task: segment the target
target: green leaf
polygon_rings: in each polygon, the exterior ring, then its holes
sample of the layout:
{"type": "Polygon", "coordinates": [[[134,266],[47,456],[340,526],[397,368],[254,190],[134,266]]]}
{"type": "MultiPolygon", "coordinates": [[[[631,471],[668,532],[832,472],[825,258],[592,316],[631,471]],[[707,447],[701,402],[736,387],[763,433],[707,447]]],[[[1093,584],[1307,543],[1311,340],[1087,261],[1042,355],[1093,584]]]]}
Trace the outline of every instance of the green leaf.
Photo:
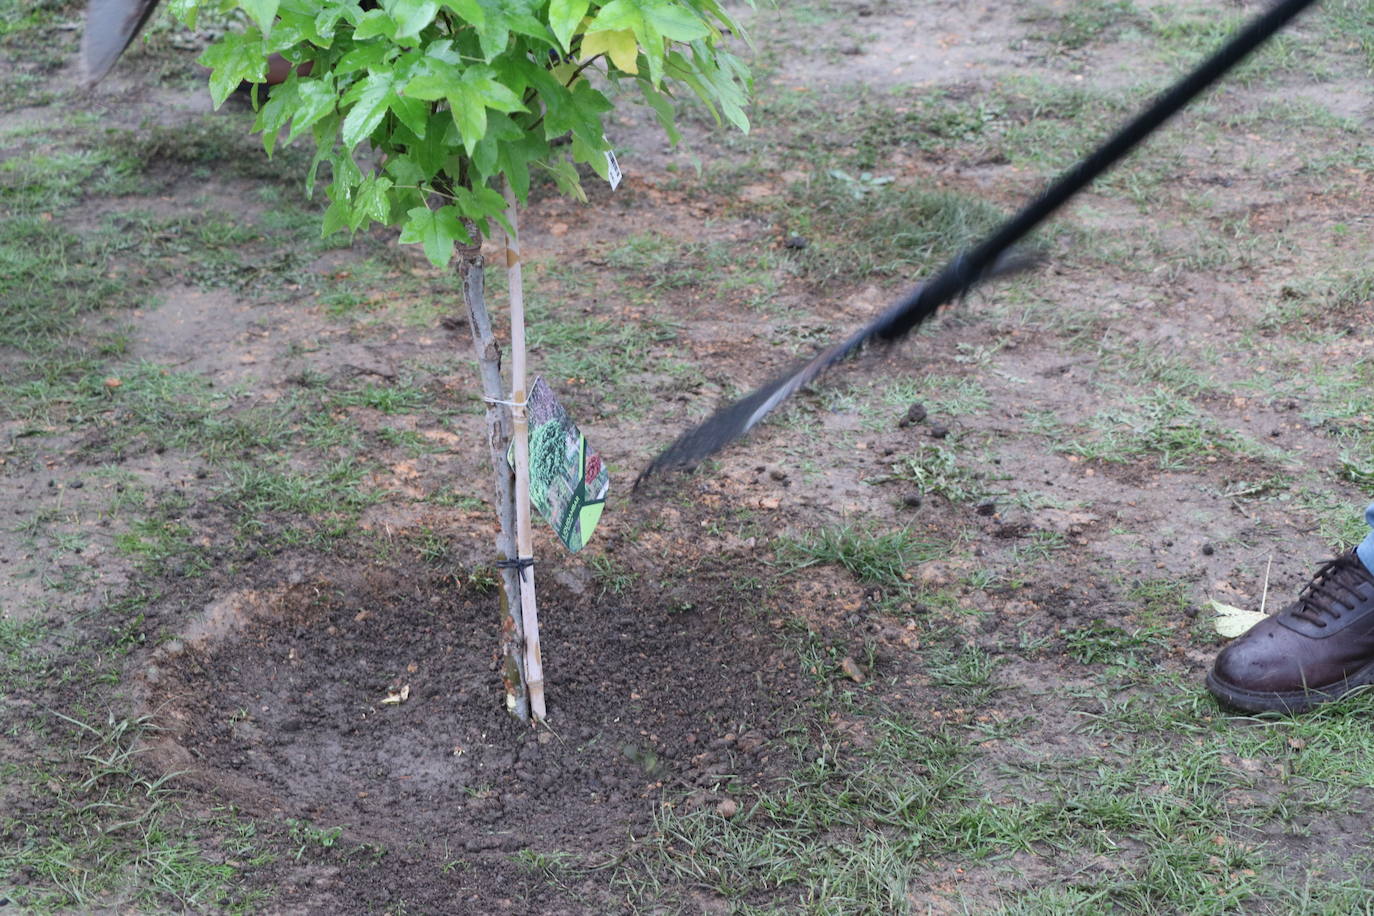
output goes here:
{"type": "Polygon", "coordinates": [[[605,30],[620,30],[627,29],[636,31],[643,27],[643,17],[637,5],[627,0],[613,0],[601,7],[597,15],[587,27],[587,33],[605,30]]]}
{"type": "Polygon", "coordinates": [[[423,173],[424,180],[432,178],[440,172],[460,141],[456,134],[456,129],[448,112],[431,112],[427,118],[426,131],[425,136],[399,137],[405,148],[405,153],[423,173]]]}
{"type": "Polygon", "coordinates": [[[458,207],[446,205],[435,211],[423,206],[409,209],[400,237],[401,243],[421,243],[427,257],[436,267],[446,267],[451,260],[455,241],[471,244],[472,240],[464,229],[458,207]]]}
{"type": "Polygon", "coordinates": [[[319,166],[324,162],[334,160],[334,139],[337,134],[341,120],[339,114],[332,114],[314,125],[311,131],[316,144],[316,153],[307,172],[305,183],[307,197],[313,197],[314,186],[319,166]]]}
{"type": "MultiPolygon", "coordinates": [[[[326,74],[324,78],[299,81],[296,106],[292,114],[291,128],[286,139],[288,143],[318,122],[334,112],[338,99],[332,75],[326,74]]],[[[274,89],[272,97],[277,93],[274,89]]]]}
{"type": "Polygon", "coordinates": [[[432,174],[425,174],[412,157],[404,155],[398,155],[387,158],[384,170],[393,178],[395,185],[409,185],[418,187],[428,181],[432,174]]]}
{"type": "Polygon", "coordinates": [[[314,23],[315,30],[320,39],[319,43],[323,48],[332,45],[332,37],[338,26],[339,20],[344,16],[344,6],[336,5],[316,12],[314,23]]]}
{"type": "Polygon", "coordinates": [[[397,39],[412,38],[418,36],[420,32],[434,20],[438,10],[438,4],[432,0],[391,0],[386,5],[387,12],[396,24],[396,29],[393,37],[397,39]]]}
{"type": "Polygon", "coordinates": [[[360,41],[380,36],[394,40],[397,26],[394,20],[384,11],[380,9],[372,9],[365,12],[360,16],[354,31],[354,39],[360,41]]]}
{"type": "Polygon", "coordinates": [[[371,74],[344,96],[346,101],[352,101],[353,105],[346,115],[342,130],[342,140],[346,148],[351,149],[369,137],[378,126],[385,115],[395,92],[395,75],[388,71],[371,74]]]}
{"type": "Polygon", "coordinates": [[[430,101],[435,101],[446,98],[461,82],[462,74],[460,68],[446,62],[438,61],[429,61],[425,72],[420,73],[409,80],[401,91],[405,96],[430,101]]]}
{"type": "MultiPolygon", "coordinates": [[[[665,51],[664,36],[660,24],[665,25],[676,34],[691,34],[701,38],[710,34],[709,30],[698,18],[663,3],[643,8],[630,0],[610,0],[599,12],[587,29],[588,34],[583,41],[584,54],[588,37],[601,31],[628,30],[632,32],[638,45],[649,65],[650,78],[656,86],[662,78],[665,51]]],[[[637,65],[634,70],[622,67],[627,72],[637,72],[637,65]]],[[[612,57],[619,67],[619,61],[612,57]]],[[[625,57],[622,49],[621,60],[625,57]]]]}
{"type": "MultiPolygon", "coordinates": [[[[557,40],[546,24],[544,17],[544,0],[501,0],[501,6],[504,11],[508,28],[513,32],[535,39],[551,48],[556,47],[557,40]]],[[[493,0],[486,0],[486,6],[490,6],[493,0]]]]}
{"type": "Polygon", "coordinates": [[[441,5],[450,10],[467,23],[474,26],[479,27],[485,24],[485,16],[482,8],[476,0],[441,0],[441,5]]]}
{"type": "Polygon", "coordinates": [[[681,4],[664,4],[660,3],[643,7],[642,14],[646,23],[670,40],[687,42],[706,37],[711,34],[710,28],[687,7],[681,4]]]}
{"type": "Polygon", "coordinates": [[[473,183],[482,184],[488,178],[498,174],[499,150],[513,141],[518,141],[526,134],[508,115],[497,112],[488,116],[487,131],[475,147],[471,155],[472,163],[476,170],[477,176],[473,183]]]}
{"type": "Polygon", "coordinates": [[[571,39],[574,32],[586,15],[590,5],[590,0],[551,0],[549,8],[549,23],[563,51],[568,53],[571,49],[571,39]]]}
{"type": "Polygon", "coordinates": [[[454,189],[454,195],[458,206],[464,217],[475,220],[484,220],[494,218],[509,232],[513,231],[506,219],[505,213],[506,203],[503,195],[491,188],[483,186],[472,190],[460,187],[454,189]]]}
{"type": "Polygon", "coordinates": [[[270,35],[279,5],[279,0],[238,0],[239,5],[259,28],[265,39],[270,35]]]}
{"type": "Polygon", "coordinates": [[[500,172],[510,183],[518,199],[523,202],[527,199],[530,186],[529,164],[547,156],[549,149],[545,140],[540,136],[532,132],[525,132],[520,137],[501,144],[498,148],[497,163],[500,172]]]}
{"type": "Polygon", "coordinates": [[[508,113],[527,110],[519,98],[505,85],[492,77],[490,68],[471,68],[463,75],[463,82],[472,88],[485,107],[508,113]]]}
{"type": "Polygon", "coordinates": [[[609,165],[604,152],[604,148],[586,143],[580,135],[574,134],[572,139],[571,150],[574,160],[590,165],[600,178],[606,181],[609,177],[609,165]]]}
{"type": "Polygon", "coordinates": [[[479,0],[483,14],[483,21],[475,24],[483,59],[489,63],[505,52],[510,44],[510,33],[514,32],[536,39],[552,48],[557,45],[557,39],[535,12],[543,4],[543,0],[479,0]]]}
{"type": "Polygon", "coordinates": [[[561,159],[556,162],[545,164],[551,173],[560,192],[567,196],[573,197],[583,203],[587,203],[587,196],[581,185],[580,179],[576,167],[570,159],[561,159]]]}
{"type": "Polygon", "coordinates": [[[487,124],[486,107],[474,89],[460,84],[456,91],[448,97],[453,119],[459,130],[464,145],[469,155],[485,133],[487,124]]]}
{"type": "Polygon", "coordinates": [[[343,75],[365,69],[373,69],[388,59],[395,49],[387,44],[379,42],[371,42],[367,44],[357,46],[343,55],[334,66],[333,70],[336,75],[343,75]]]}
{"type": "Polygon", "coordinates": [[[274,149],[280,132],[292,115],[298,105],[299,81],[294,74],[287,81],[274,89],[265,104],[258,110],[253,129],[261,133],[265,150],[269,158],[273,155],[274,149]]]}
{"type": "Polygon", "coordinates": [[[347,200],[341,197],[336,199],[331,193],[331,201],[322,218],[321,236],[325,237],[346,228],[351,214],[351,208],[347,200]]]}
{"type": "Polygon", "coordinates": [[[507,112],[526,110],[519,98],[505,85],[495,78],[492,68],[481,66],[470,66],[465,69],[443,61],[429,61],[426,71],[411,79],[404,87],[404,95],[430,101],[445,99],[469,156],[488,130],[486,108],[507,112]]]}
{"type": "Polygon", "coordinates": [[[389,177],[372,175],[367,177],[355,192],[352,209],[349,219],[349,228],[355,232],[365,223],[373,221],[385,224],[389,222],[390,210],[389,192],[393,183],[389,177]]]}
{"type": "Polygon", "coordinates": [[[418,136],[423,137],[427,128],[431,105],[424,100],[394,95],[390,99],[389,107],[399,120],[418,136]]]}
{"type": "Polygon", "coordinates": [[[168,5],[169,12],[178,20],[182,22],[192,30],[196,29],[200,0],[172,0],[168,5]]]}
{"type": "Polygon", "coordinates": [[[337,191],[342,199],[351,199],[353,191],[363,180],[363,174],[349,151],[341,150],[334,153],[330,159],[333,172],[333,181],[330,187],[337,191]]]}
{"type": "Polygon", "coordinates": [[[606,146],[601,116],[614,108],[606,96],[585,81],[574,86],[569,95],[569,129],[589,145],[604,150],[606,146]]]}
{"type": "Polygon", "coordinates": [[[305,15],[283,9],[279,9],[270,37],[265,46],[269,52],[288,52],[302,45],[311,44],[322,46],[328,44],[328,40],[318,34],[313,15],[305,15]]]}
{"type": "Polygon", "coordinates": [[[718,103],[731,123],[746,133],[750,127],[743,109],[746,99],[742,84],[747,84],[748,70],[740,61],[726,51],[718,49],[713,50],[698,41],[692,44],[692,57],[690,61],[675,50],[667,59],[670,74],[690,86],[715,115],[714,105],[718,103]]]}
{"type": "Polygon", "coordinates": [[[266,78],[266,56],[261,39],[249,33],[232,33],[226,35],[221,41],[208,47],[198,60],[203,66],[211,68],[212,72],[209,82],[213,105],[217,109],[243,81],[264,82],[266,78]]]}
{"type": "Polygon", "coordinates": [[[510,28],[504,11],[499,4],[482,3],[483,19],[481,23],[474,23],[477,32],[483,59],[489,62],[504,52],[509,42],[510,28]]]}
{"type": "Polygon", "coordinates": [[[640,78],[637,82],[646,101],[654,111],[671,144],[675,146],[680,142],[681,136],[675,125],[675,111],[672,101],[665,93],[655,88],[649,80],[640,78]]]}

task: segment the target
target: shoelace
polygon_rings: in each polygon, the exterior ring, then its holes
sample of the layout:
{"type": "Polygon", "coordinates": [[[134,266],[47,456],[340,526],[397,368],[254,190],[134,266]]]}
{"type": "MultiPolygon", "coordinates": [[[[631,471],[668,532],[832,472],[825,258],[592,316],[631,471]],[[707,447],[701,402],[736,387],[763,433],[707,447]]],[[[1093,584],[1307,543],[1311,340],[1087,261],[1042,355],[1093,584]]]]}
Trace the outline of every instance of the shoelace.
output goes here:
{"type": "Polygon", "coordinates": [[[1343,613],[1354,609],[1362,598],[1357,586],[1374,579],[1358,558],[1352,553],[1344,554],[1322,565],[1307,588],[1299,595],[1293,616],[1323,628],[1327,625],[1322,615],[1338,620],[1343,613]]]}

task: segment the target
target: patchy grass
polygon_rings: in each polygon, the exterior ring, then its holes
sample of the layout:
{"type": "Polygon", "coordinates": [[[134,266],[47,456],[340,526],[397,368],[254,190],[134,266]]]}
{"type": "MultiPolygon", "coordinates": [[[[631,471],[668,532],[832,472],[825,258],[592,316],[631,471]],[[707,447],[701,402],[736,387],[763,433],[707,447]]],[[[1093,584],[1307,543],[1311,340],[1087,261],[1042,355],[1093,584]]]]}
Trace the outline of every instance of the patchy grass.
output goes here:
{"type": "MultiPolygon", "coordinates": [[[[921,726],[869,709],[864,743],[856,748],[834,733],[803,743],[792,779],[729,821],[710,813],[664,812],[657,837],[632,866],[699,887],[740,908],[760,895],[780,905],[864,913],[918,913],[937,902],[982,912],[1047,914],[1081,906],[1130,913],[1175,912],[1327,912],[1362,911],[1374,904],[1374,896],[1345,872],[1340,856],[1329,857],[1324,880],[1288,881],[1282,845],[1265,843],[1253,827],[1277,816],[1299,831],[1303,813],[1324,810],[1368,786],[1367,762],[1374,740],[1360,701],[1352,700],[1312,717],[1246,723],[1215,719],[1205,707],[1181,703],[1169,717],[1138,723],[1123,733],[1121,720],[1091,716],[1092,733],[1112,736],[1095,755],[1068,757],[1025,743],[1018,729],[1041,730],[1035,720],[1008,720],[1007,732],[979,722],[921,726]],[[1073,876],[1049,888],[1025,883],[1029,868],[1069,860],[1073,876]],[[962,863],[968,879],[946,882],[950,862],[962,863]],[[1282,802],[1267,793],[1287,785],[1282,802]]],[[[964,701],[988,705],[989,664],[976,651],[948,651],[933,667],[933,680],[964,701]]]]}
{"type": "Polygon", "coordinates": [[[1099,412],[1088,421],[1086,435],[1074,437],[1059,447],[1060,451],[1090,460],[1119,464],[1136,461],[1145,456],[1154,456],[1163,469],[1185,469],[1222,458],[1272,457],[1252,440],[1225,427],[1162,387],[1152,393],[1115,410],[1099,412]]]}
{"type": "MultiPolygon", "coordinates": [[[[244,912],[261,903],[261,895],[243,891],[236,880],[239,868],[210,860],[199,846],[200,834],[186,831],[177,810],[179,802],[173,774],[152,778],[139,772],[135,747],[138,737],[151,726],[147,719],[122,719],[113,714],[89,722],[57,713],[54,725],[73,749],[64,757],[41,766],[16,768],[8,775],[28,804],[13,808],[0,822],[0,875],[26,873],[34,879],[22,885],[0,885],[12,902],[30,911],[90,911],[115,907],[141,910],[187,909],[244,912]]],[[[221,817],[203,824],[214,833],[235,826],[221,817]]],[[[241,851],[255,851],[250,842],[241,851]]]]}
{"type": "Polygon", "coordinates": [[[910,569],[917,564],[944,556],[945,548],[939,543],[922,539],[907,530],[871,531],[852,526],[826,528],[801,535],[780,538],[777,543],[778,558],[791,572],[819,564],[832,564],[842,566],[863,582],[890,587],[903,587],[907,582],[910,569]]]}
{"type": "Polygon", "coordinates": [[[912,486],[923,496],[939,496],[951,502],[968,502],[982,498],[990,492],[982,482],[980,475],[969,469],[961,458],[953,449],[940,444],[920,443],[913,452],[896,457],[890,475],[870,480],[875,483],[898,482],[912,486]]]}
{"type": "Polygon", "coordinates": [[[999,223],[1004,214],[984,200],[952,192],[916,187],[895,187],[878,176],[864,181],[837,170],[790,188],[785,217],[788,232],[811,241],[798,257],[802,270],[821,283],[875,276],[912,276],[953,255],[999,223]]]}

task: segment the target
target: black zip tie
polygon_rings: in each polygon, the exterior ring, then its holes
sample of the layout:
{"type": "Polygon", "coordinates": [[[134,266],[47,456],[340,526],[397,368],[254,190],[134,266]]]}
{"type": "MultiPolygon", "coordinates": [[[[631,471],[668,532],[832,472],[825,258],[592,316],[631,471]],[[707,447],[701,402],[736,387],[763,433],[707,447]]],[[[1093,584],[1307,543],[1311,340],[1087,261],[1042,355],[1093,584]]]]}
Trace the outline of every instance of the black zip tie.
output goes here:
{"type": "Polygon", "coordinates": [[[518,571],[521,581],[525,580],[525,570],[531,568],[535,565],[535,561],[533,557],[518,557],[514,559],[497,560],[494,565],[497,569],[514,569],[518,571]]]}

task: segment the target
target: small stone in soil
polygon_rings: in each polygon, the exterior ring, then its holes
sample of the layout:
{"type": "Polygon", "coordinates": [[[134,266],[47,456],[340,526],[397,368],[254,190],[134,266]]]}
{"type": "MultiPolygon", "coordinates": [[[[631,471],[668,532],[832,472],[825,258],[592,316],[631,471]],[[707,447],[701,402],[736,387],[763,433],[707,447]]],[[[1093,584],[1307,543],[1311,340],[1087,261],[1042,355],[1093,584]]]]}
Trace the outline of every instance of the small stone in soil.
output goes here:
{"type": "Polygon", "coordinates": [[[733,817],[738,813],[739,807],[738,803],[734,799],[727,798],[720,801],[716,807],[716,812],[722,817],[728,819],[733,817]]]}
{"type": "Polygon", "coordinates": [[[852,657],[845,657],[841,662],[840,666],[846,676],[856,683],[863,683],[865,676],[858,664],[852,657]]]}

